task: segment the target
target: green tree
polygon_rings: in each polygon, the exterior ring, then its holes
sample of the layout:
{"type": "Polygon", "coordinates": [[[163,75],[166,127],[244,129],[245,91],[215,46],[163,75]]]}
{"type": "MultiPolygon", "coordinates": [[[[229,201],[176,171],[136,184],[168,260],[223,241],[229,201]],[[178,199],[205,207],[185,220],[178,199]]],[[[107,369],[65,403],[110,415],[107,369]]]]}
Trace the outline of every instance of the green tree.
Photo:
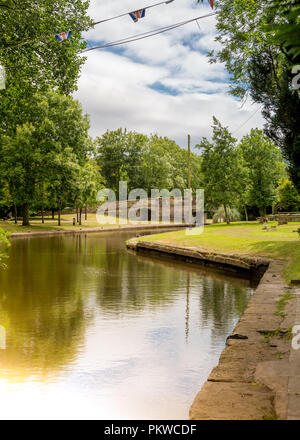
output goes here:
{"type": "Polygon", "coordinates": [[[71,149],[78,164],[82,166],[87,159],[91,146],[91,141],[88,135],[89,123],[87,117],[83,115],[81,107],[78,102],[71,98],[52,92],[45,94],[35,94],[36,111],[34,123],[17,126],[16,134],[3,135],[1,139],[0,151],[1,159],[1,174],[7,179],[14,203],[23,203],[23,225],[27,226],[29,222],[29,210],[32,202],[36,202],[37,188],[41,188],[41,185],[46,185],[53,176],[52,167],[56,170],[58,169],[55,159],[56,154],[63,156],[64,151],[71,149]]]}
{"type": "Polygon", "coordinates": [[[77,0],[73,1],[67,0],[54,1],[50,0],[15,0],[7,3],[8,8],[0,8],[0,64],[6,68],[6,89],[0,91],[0,132],[9,135],[15,133],[18,125],[35,123],[36,115],[36,94],[51,89],[57,90],[61,93],[69,94],[75,90],[81,67],[86,59],[79,55],[86,45],[81,35],[83,31],[88,29],[91,21],[87,15],[88,1],[77,0]],[[56,40],[55,33],[72,30],[72,39],[60,43],[56,40]]]}
{"type": "Polygon", "coordinates": [[[142,186],[140,168],[142,161],[142,153],[144,146],[148,140],[147,136],[134,132],[129,132],[120,128],[120,129],[113,131],[108,131],[96,139],[97,161],[99,167],[108,187],[112,189],[117,193],[119,189],[119,182],[125,179],[128,183],[128,188],[131,189],[142,186]]]}
{"type": "Polygon", "coordinates": [[[58,208],[58,226],[61,226],[61,213],[63,208],[70,200],[74,200],[78,189],[77,182],[80,171],[80,167],[77,160],[76,156],[71,148],[65,148],[64,150],[58,153],[54,152],[50,154],[49,163],[50,165],[49,170],[50,172],[51,186],[55,199],[54,198],[55,204],[58,208]]]}
{"type": "Polygon", "coordinates": [[[293,184],[289,179],[284,179],[284,178],[280,180],[278,188],[277,187],[278,193],[278,205],[281,210],[288,211],[298,210],[300,206],[300,196],[298,192],[293,184]]]}
{"type": "Polygon", "coordinates": [[[205,138],[196,147],[201,150],[202,164],[202,171],[204,178],[205,199],[208,207],[215,208],[224,207],[226,223],[230,223],[229,207],[234,207],[239,196],[242,193],[245,180],[247,177],[247,171],[237,148],[237,141],[230,133],[227,127],[223,127],[215,117],[213,119],[213,132],[212,143],[205,138]]]}
{"type": "Polygon", "coordinates": [[[76,188],[75,203],[77,210],[79,207],[79,223],[81,226],[82,216],[82,211],[85,207],[85,220],[87,220],[87,206],[96,206],[96,195],[99,190],[103,187],[103,180],[100,175],[98,167],[95,161],[89,158],[84,165],[80,167],[76,180],[76,188]]]}
{"type": "Polygon", "coordinates": [[[249,135],[244,136],[239,145],[240,154],[243,158],[249,172],[246,193],[246,204],[250,206],[258,208],[261,216],[265,217],[267,207],[276,203],[277,199],[277,194],[276,190],[279,179],[285,175],[285,166],[280,148],[275,145],[272,141],[265,136],[261,130],[256,129],[252,129],[249,135]]]}
{"type": "Polygon", "coordinates": [[[286,48],[279,42],[275,33],[270,31],[270,25],[277,23],[282,23],[282,8],[274,8],[273,2],[261,0],[220,0],[216,2],[217,8],[217,26],[218,34],[216,38],[222,48],[209,54],[212,62],[223,62],[231,76],[231,93],[240,98],[251,97],[253,101],[261,105],[263,115],[266,120],[265,133],[281,148],[288,163],[290,175],[296,187],[300,188],[300,106],[299,93],[291,87],[293,78],[292,68],[296,60],[290,56],[286,48]]]}
{"type": "MultiPolygon", "coordinates": [[[[125,130],[119,129],[114,131],[107,131],[103,136],[96,138],[97,161],[101,174],[105,180],[107,186],[118,193],[119,180],[126,180],[128,184],[128,189],[141,188],[145,189],[149,195],[152,188],[164,189],[169,189],[178,188],[182,190],[187,187],[187,151],[178,146],[175,141],[171,140],[166,137],[161,137],[156,134],[149,137],[135,132],[128,132],[125,130]]],[[[200,187],[201,175],[200,169],[201,159],[198,155],[191,153],[191,166],[193,174],[192,184],[194,188],[200,187]]]]}
{"type": "Polygon", "coordinates": [[[277,14],[281,17],[281,20],[275,24],[272,25],[271,28],[275,33],[275,38],[281,46],[282,46],[286,49],[289,56],[296,62],[300,55],[300,5],[298,0],[272,0],[271,5],[277,10],[277,14]]]}

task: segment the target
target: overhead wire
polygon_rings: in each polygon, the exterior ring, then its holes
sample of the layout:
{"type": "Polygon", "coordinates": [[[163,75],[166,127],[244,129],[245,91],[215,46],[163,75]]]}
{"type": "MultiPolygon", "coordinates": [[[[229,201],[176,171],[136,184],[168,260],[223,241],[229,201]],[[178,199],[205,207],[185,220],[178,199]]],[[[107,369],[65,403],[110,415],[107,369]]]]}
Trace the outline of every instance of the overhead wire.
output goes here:
{"type": "Polygon", "coordinates": [[[121,45],[136,41],[154,36],[159,34],[164,33],[177,28],[201,19],[216,15],[214,11],[213,13],[208,14],[191,19],[171,25],[160,28],[150,31],[144,33],[138,34],[118,40],[89,48],[80,53],[85,53],[94,50],[99,49],[121,45]]]}

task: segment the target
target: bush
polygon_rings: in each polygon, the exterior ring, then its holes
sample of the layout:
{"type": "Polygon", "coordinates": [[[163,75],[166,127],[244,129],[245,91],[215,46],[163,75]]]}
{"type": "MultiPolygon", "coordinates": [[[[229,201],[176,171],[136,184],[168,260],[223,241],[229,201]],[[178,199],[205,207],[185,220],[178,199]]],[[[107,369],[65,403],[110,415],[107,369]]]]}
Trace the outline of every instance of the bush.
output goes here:
{"type": "Polygon", "coordinates": [[[5,231],[0,228],[0,267],[3,266],[2,260],[6,255],[1,251],[3,250],[7,250],[10,245],[9,240],[8,242],[7,236],[5,232],[5,231]]]}

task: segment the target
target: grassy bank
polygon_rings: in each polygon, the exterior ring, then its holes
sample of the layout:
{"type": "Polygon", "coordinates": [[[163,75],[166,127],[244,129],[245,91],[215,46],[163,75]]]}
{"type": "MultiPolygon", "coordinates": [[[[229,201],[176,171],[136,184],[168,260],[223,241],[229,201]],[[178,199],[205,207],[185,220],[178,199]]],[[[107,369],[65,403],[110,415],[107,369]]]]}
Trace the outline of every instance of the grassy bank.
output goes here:
{"type": "Polygon", "coordinates": [[[204,232],[200,235],[187,235],[184,230],[153,235],[141,238],[141,240],[156,241],[172,245],[195,247],[201,249],[224,252],[230,254],[239,254],[265,257],[288,261],[283,275],[288,282],[293,279],[300,279],[300,239],[297,230],[300,226],[300,223],[292,223],[288,225],[276,226],[278,223],[269,223],[268,230],[263,230],[262,225],[255,222],[241,222],[229,225],[223,224],[209,225],[205,227],[204,232]],[[271,230],[271,226],[277,227],[271,230]]]}

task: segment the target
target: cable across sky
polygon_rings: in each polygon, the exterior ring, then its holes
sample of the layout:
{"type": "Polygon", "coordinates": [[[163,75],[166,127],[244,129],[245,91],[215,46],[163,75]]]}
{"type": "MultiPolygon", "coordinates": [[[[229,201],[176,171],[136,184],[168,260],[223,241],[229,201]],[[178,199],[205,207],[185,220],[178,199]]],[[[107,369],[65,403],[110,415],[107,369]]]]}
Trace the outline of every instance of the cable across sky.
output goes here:
{"type": "Polygon", "coordinates": [[[216,15],[214,11],[213,13],[208,14],[191,19],[171,25],[167,26],[143,33],[134,35],[133,36],[107,43],[89,48],[80,53],[85,53],[93,50],[111,47],[125,44],[154,36],[174,29],[199,20],[205,18],[216,15]]]}

